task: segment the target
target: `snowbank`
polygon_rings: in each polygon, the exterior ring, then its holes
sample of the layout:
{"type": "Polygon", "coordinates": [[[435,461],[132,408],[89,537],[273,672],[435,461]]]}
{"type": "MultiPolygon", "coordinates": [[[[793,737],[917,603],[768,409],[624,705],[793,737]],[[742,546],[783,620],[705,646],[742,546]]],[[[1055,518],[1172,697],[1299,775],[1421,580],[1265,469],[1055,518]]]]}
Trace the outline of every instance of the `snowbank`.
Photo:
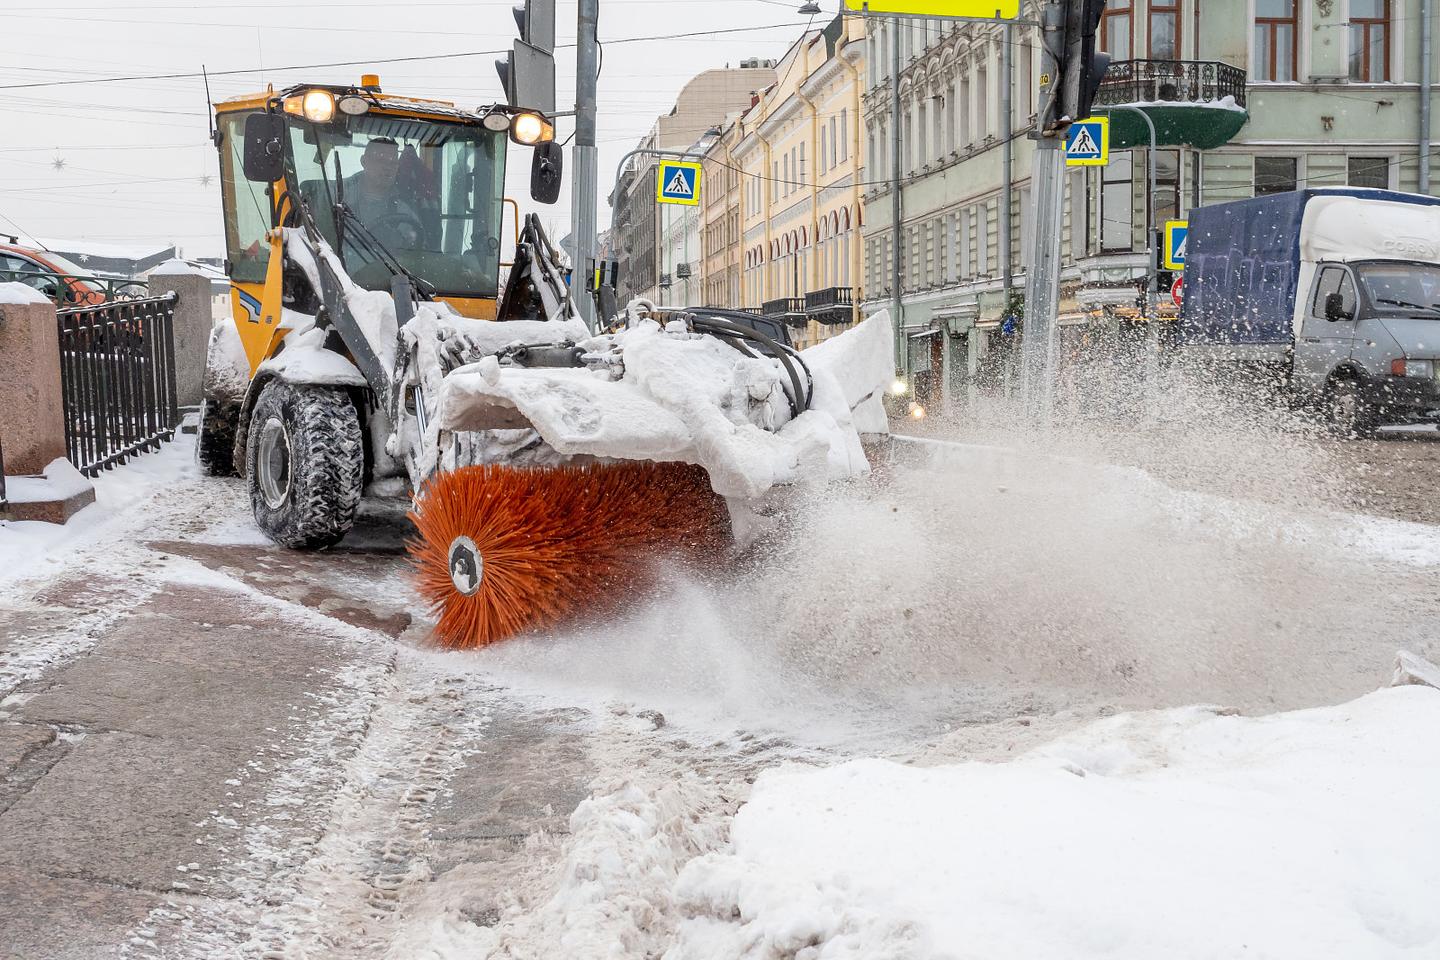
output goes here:
{"type": "Polygon", "coordinates": [[[83,495],[92,489],[92,484],[68,459],[57,458],[45,466],[42,476],[14,476],[6,478],[6,500],[15,504],[66,500],[72,497],[83,495]]]}
{"type": "Polygon", "coordinates": [[[0,304],[12,304],[16,305],[33,304],[49,304],[50,300],[34,288],[19,282],[2,282],[0,286],[0,304]]]}
{"type": "Polygon", "coordinates": [[[924,769],[864,759],[825,769],[790,769],[764,773],[732,825],[732,852],[699,857],[682,872],[676,892],[688,918],[667,960],[715,958],[1105,957],[1109,960],[1206,957],[1431,957],[1440,955],[1440,736],[1440,692],[1422,685],[1379,691],[1342,706],[1248,719],[1198,707],[1111,717],[1006,764],[969,763],[924,769]]]}

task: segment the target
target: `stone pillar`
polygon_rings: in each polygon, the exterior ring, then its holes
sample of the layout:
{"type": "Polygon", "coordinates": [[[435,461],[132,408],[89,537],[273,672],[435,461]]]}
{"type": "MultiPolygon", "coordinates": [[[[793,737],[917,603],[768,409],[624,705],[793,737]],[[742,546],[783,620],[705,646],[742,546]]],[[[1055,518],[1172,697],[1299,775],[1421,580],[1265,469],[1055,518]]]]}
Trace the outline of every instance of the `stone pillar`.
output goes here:
{"type": "Polygon", "coordinates": [[[58,332],[54,305],[48,303],[0,304],[0,451],[3,455],[8,505],[0,511],[0,519],[35,520],[62,523],[94,499],[93,487],[67,460],[58,332]]]}
{"type": "Polygon", "coordinates": [[[58,336],[55,307],[48,303],[7,304],[0,304],[0,445],[7,475],[39,475],[52,460],[66,457],[58,336]]]}
{"type": "Polygon", "coordinates": [[[201,403],[208,342],[213,323],[211,280],[202,274],[189,272],[170,274],[152,273],[149,278],[150,294],[155,297],[174,291],[178,297],[175,307],[173,324],[178,404],[182,406],[194,406],[201,403]]]}

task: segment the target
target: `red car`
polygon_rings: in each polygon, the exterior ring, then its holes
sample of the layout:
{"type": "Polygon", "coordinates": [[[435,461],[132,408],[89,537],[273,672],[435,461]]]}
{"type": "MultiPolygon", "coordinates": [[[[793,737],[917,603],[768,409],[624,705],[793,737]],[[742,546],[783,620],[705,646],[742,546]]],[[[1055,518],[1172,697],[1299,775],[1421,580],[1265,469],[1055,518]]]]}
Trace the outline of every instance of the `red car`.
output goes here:
{"type": "Polygon", "coordinates": [[[82,279],[86,272],[72,262],[56,254],[24,247],[13,243],[8,244],[0,243],[0,282],[17,281],[37,289],[59,306],[88,306],[103,303],[109,298],[105,286],[91,279],[82,279]]]}

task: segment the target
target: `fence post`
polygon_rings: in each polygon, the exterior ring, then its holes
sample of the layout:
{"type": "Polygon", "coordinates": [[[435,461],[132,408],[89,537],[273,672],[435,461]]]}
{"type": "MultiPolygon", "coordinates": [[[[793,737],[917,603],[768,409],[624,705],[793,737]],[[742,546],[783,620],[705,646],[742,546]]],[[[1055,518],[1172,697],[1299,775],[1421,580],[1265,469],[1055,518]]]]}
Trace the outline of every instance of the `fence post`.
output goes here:
{"type": "Polygon", "coordinates": [[[45,481],[8,482],[8,503],[2,515],[11,519],[32,519],[61,522],[94,499],[94,489],[76,473],[68,461],[52,470],[47,469],[67,456],[57,320],[54,305],[47,303],[0,303],[0,444],[5,450],[4,468],[11,478],[52,474],[54,497],[45,481]]]}
{"type": "Polygon", "coordinates": [[[149,276],[150,296],[155,298],[174,291],[178,297],[174,310],[173,333],[175,383],[179,406],[197,406],[202,399],[208,341],[213,325],[211,280],[199,272],[152,272],[149,276]]]}

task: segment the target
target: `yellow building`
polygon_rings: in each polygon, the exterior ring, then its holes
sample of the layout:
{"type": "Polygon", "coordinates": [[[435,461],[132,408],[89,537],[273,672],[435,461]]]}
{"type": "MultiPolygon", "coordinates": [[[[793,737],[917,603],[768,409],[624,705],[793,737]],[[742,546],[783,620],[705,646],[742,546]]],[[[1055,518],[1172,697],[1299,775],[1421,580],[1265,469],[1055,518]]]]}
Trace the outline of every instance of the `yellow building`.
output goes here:
{"type": "MultiPolygon", "coordinates": [[[[739,298],[731,303],[788,322],[797,345],[806,346],[839,332],[858,318],[855,305],[861,299],[862,255],[859,230],[864,177],[859,138],[864,65],[863,20],[839,16],[823,29],[809,32],[793,45],[776,68],[777,78],[712,146],[706,160],[713,166],[739,169],[739,298]]],[[[706,230],[714,223],[707,208],[706,230]]]]}

